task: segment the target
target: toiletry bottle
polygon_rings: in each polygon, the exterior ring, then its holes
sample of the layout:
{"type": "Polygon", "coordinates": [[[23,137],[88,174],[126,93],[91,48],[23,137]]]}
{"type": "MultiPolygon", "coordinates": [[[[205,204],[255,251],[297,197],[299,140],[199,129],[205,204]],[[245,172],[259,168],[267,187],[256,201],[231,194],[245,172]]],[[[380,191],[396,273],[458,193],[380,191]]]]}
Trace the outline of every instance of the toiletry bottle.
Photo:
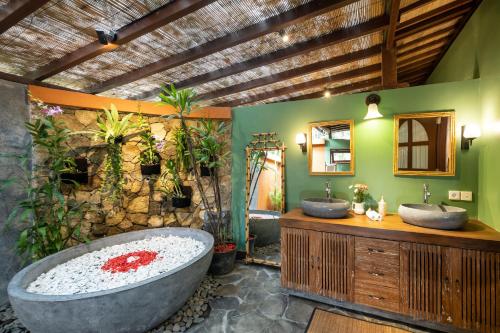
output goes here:
{"type": "Polygon", "coordinates": [[[378,212],[381,216],[382,218],[385,217],[386,213],[386,202],[384,200],[383,195],[378,203],[378,212]]]}

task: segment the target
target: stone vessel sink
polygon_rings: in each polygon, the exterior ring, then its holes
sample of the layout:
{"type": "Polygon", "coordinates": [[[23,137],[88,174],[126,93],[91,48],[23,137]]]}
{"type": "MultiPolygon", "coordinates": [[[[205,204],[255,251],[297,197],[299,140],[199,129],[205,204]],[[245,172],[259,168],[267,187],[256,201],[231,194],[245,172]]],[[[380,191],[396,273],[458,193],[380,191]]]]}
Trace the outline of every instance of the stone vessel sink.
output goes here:
{"type": "Polygon", "coordinates": [[[302,200],[302,206],[304,214],[315,217],[324,218],[342,218],[347,216],[350,205],[348,201],[340,199],[314,198],[310,198],[302,200]]]}
{"type": "Polygon", "coordinates": [[[47,257],[28,266],[15,275],[8,285],[9,298],[17,317],[33,333],[92,333],[113,332],[142,333],[159,325],[180,309],[199,286],[209,267],[213,253],[213,237],[208,233],[200,230],[185,228],[159,228],[125,233],[96,240],[90,243],[73,247],[47,257]],[[169,235],[184,237],[190,237],[199,241],[205,245],[204,251],[190,261],[172,270],[148,279],[121,287],[97,292],[72,295],[44,295],[27,292],[26,288],[41,274],[56,266],[81,255],[110,246],[151,237],[169,235]]]}
{"type": "Polygon", "coordinates": [[[423,227],[436,229],[451,230],[460,229],[464,227],[468,220],[468,215],[466,209],[451,206],[443,205],[419,204],[403,204],[399,206],[398,212],[403,221],[407,223],[423,227]]]}

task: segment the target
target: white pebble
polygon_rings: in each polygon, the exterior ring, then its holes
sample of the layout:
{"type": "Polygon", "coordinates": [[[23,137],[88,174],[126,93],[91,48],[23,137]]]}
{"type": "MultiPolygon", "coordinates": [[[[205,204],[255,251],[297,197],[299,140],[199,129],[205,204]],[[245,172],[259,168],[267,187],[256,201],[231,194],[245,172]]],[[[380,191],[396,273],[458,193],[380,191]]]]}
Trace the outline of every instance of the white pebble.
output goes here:
{"type": "MultiPolygon", "coordinates": [[[[107,247],[78,257],[57,266],[40,276],[26,288],[28,292],[49,295],[70,295],[101,291],[120,287],[141,281],[169,271],[189,261],[201,253],[205,247],[203,243],[189,237],[167,236],[160,236],[107,247]],[[153,251],[158,253],[155,260],[145,266],[141,266],[136,270],[114,273],[100,269],[109,259],[135,251],[153,251]]],[[[127,262],[133,261],[135,257],[130,257],[127,262]]]]}

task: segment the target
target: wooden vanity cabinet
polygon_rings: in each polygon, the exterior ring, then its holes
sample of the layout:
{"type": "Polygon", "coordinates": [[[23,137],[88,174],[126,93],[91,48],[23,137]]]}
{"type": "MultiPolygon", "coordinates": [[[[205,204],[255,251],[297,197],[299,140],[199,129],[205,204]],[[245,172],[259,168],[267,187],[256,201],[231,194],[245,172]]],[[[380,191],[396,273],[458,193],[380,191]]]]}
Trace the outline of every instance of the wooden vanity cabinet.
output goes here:
{"type": "Polygon", "coordinates": [[[395,319],[452,332],[457,330],[490,333],[500,332],[500,234],[476,221],[470,223],[476,234],[445,231],[435,231],[406,225],[396,216],[381,223],[371,222],[364,217],[336,220],[324,220],[307,217],[299,211],[293,211],[282,216],[282,256],[281,277],[282,287],[297,295],[323,301],[331,299],[334,304],[346,304],[351,308],[369,312],[395,319]]]}

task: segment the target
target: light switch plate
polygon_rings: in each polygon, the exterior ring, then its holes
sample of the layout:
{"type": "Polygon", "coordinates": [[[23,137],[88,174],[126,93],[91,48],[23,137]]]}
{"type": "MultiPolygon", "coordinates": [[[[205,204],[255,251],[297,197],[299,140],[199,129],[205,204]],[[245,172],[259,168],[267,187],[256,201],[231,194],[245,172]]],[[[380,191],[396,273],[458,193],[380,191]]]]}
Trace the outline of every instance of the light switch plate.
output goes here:
{"type": "Polygon", "coordinates": [[[472,192],[470,191],[461,191],[460,194],[460,200],[465,201],[472,202],[472,192]]]}
{"type": "Polygon", "coordinates": [[[461,193],[460,191],[456,191],[450,190],[449,192],[448,199],[451,200],[457,201],[461,200],[461,193]]]}

